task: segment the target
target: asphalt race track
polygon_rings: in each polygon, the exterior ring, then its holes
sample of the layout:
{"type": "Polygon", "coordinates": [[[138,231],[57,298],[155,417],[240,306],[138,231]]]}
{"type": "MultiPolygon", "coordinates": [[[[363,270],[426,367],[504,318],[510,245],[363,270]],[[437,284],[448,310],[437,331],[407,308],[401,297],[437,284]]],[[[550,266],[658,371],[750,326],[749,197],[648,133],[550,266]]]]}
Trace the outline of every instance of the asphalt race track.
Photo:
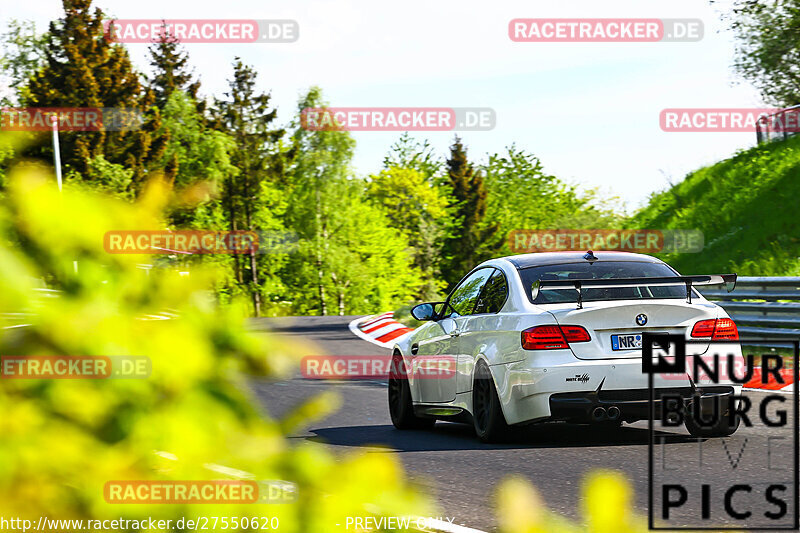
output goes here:
{"type": "MultiPolygon", "coordinates": [[[[496,525],[491,499],[493,487],[505,476],[514,473],[524,476],[536,486],[549,508],[572,518],[580,517],[579,492],[582,478],[592,469],[607,468],[623,472],[634,483],[636,511],[645,516],[647,511],[648,463],[647,424],[643,422],[613,430],[558,424],[530,426],[517,430],[505,444],[483,445],[474,437],[471,426],[439,422],[432,431],[401,432],[392,427],[388,413],[386,384],[376,381],[350,382],[326,382],[302,379],[297,378],[280,382],[254,381],[253,388],[266,410],[277,417],[302,400],[323,390],[332,388],[342,393],[343,408],[324,420],[312,424],[291,437],[327,443],[337,453],[359,449],[385,453],[387,448],[395,450],[411,477],[423,484],[437,500],[443,516],[454,517],[456,524],[491,531],[496,525]]],[[[355,317],[301,317],[281,319],[258,319],[253,322],[254,329],[272,329],[280,334],[316,344],[317,351],[308,355],[352,355],[389,354],[386,350],[355,337],[346,326],[355,317]]],[[[664,435],[666,440],[665,453],[674,464],[698,461],[698,442],[681,429],[664,435]]],[[[751,446],[741,453],[737,472],[748,482],[757,485],[780,481],[792,483],[790,472],[779,472],[768,479],[759,479],[761,470],[751,472],[748,466],[762,460],[765,452],[751,446]]],[[[728,453],[736,460],[745,439],[765,438],[763,425],[760,429],[742,428],[729,440],[726,451],[720,438],[708,440],[703,445],[706,456],[728,453]]],[[[713,486],[731,486],[731,470],[716,469],[683,476],[687,487],[707,483],[713,486]]],[[[686,509],[699,509],[699,496],[693,495],[685,505],[686,509]]],[[[756,404],[763,393],[747,393],[756,404]]],[[[787,428],[775,429],[775,435],[787,435],[787,428]]]]}

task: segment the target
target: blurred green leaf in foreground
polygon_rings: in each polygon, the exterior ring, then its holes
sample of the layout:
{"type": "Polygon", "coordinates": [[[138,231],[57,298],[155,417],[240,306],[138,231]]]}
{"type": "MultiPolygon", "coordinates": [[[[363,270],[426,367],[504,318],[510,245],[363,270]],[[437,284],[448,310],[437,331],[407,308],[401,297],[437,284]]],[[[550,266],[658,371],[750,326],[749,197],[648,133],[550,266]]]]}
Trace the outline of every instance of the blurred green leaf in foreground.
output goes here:
{"type": "MultiPolygon", "coordinates": [[[[290,445],[282,432],[298,420],[275,421],[259,410],[247,386],[248,375],[278,377],[296,366],[299,348],[272,337],[246,332],[243,326],[247,311],[244,305],[217,306],[210,295],[217,271],[197,267],[186,277],[166,268],[142,269],[136,265],[152,261],[143,255],[110,255],[103,250],[103,235],[110,230],[153,230],[167,227],[161,215],[170,193],[158,180],[151,180],[146,191],[135,204],[68,187],[60,194],[50,169],[23,163],[9,173],[0,211],[0,317],[23,316],[26,326],[0,329],[0,355],[103,356],[147,356],[153,369],[148,379],[0,379],[0,516],[36,520],[42,515],[50,518],[135,519],[153,517],[174,520],[199,516],[278,516],[281,532],[333,530],[349,516],[396,516],[433,513],[431,503],[407,481],[397,461],[388,453],[358,454],[336,459],[319,444],[290,445]],[[104,484],[111,480],[191,480],[227,478],[206,468],[211,463],[250,473],[253,480],[288,480],[297,484],[297,503],[222,505],[111,505],[103,499],[104,484]],[[178,316],[170,320],[143,320],[166,310],[178,316]],[[36,289],[45,286],[60,291],[56,298],[36,289]]],[[[336,401],[316,399],[291,416],[321,416],[324,406],[336,406],[336,401]]]]}
{"type": "Polygon", "coordinates": [[[526,481],[518,477],[510,477],[501,483],[497,491],[496,500],[500,531],[504,533],[544,533],[548,532],[571,533],[583,532],[594,533],[643,533],[649,530],[645,519],[634,514],[632,510],[632,490],[627,480],[618,472],[598,470],[591,473],[585,478],[581,488],[580,500],[583,519],[581,524],[575,524],[552,512],[547,510],[538,492],[526,481]]]}

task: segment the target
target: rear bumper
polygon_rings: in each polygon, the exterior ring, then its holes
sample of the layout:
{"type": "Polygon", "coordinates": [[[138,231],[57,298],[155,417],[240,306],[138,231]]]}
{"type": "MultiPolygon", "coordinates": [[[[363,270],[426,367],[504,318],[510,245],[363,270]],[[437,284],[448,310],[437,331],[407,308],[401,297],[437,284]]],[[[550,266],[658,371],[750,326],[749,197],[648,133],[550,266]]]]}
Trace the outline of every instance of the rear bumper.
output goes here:
{"type": "MultiPolygon", "coordinates": [[[[642,358],[579,360],[568,350],[528,351],[525,359],[516,362],[490,365],[506,420],[510,425],[549,419],[581,421],[596,406],[609,407],[615,404],[622,412],[620,418],[628,421],[649,419],[649,376],[642,372],[642,358]]],[[[683,397],[691,396],[692,387],[696,386],[706,394],[740,394],[741,386],[727,381],[715,383],[705,380],[693,383],[686,374],[661,375],[657,374],[653,376],[653,387],[657,394],[676,391],[683,397]],[[726,390],[715,390],[719,386],[726,390]]],[[[727,350],[736,352],[741,357],[740,346],[726,345],[727,350]]]]}
{"type": "MultiPolygon", "coordinates": [[[[559,393],[550,395],[549,400],[551,419],[579,423],[597,422],[611,418],[628,422],[649,419],[651,415],[649,389],[605,390],[604,391],[559,393]],[[615,415],[610,418],[609,414],[612,407],[616,407],[615,415]]],[[[711,386],[699,388],[685,387],[653,389],[653,416],[658,419],[661,415],[662,397],[673,397],[680,396],[686,404],[700,399],[701,404],[714,400],[727,402],[734,394],[734,388],[730,386],[711,386]]]]}

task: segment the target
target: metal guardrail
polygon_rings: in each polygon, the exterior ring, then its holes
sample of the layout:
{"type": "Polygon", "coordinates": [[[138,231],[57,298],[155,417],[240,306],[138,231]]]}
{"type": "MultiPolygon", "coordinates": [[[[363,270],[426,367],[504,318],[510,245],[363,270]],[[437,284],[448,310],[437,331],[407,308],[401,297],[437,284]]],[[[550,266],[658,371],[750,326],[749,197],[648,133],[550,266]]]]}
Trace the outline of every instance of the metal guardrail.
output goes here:
{"type": "Polygon", "coordinates": [[[800,340],[800,277],[739,277],[734,291],[730,293],[718,290],[699,290],[705,297],[724,308],[737,325],[741,338],[745,340],[773,339],[800,340]]]}
{"type": "Polygon", "coordinates": [[[781,109],[773,113],[761,115],[756,122],[756,135],[758,144],[779,140],[784,140],[800,132],[798,126],[798,118],[800,118],[800,105],[796,105],[787,108],[781,109]]]}

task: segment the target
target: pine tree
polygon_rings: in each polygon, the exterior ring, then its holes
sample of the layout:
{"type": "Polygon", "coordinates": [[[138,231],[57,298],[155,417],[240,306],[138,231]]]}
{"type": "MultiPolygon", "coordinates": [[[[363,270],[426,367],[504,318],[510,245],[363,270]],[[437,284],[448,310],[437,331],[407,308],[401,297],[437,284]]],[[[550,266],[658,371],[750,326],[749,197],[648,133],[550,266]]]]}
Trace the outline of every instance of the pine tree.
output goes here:
{"type": "Polygon", "coordinates": [[[454,217],[456,230],[447,239],[443,248],[444,259],[442,269],[443,277],[451,287],[472,268],[497,252],[502,244],[497,225],[486,221],[487,199],[488,194],[482,174],[475,170],[467,158],[467,153],[459,137],[455,137],[454,144],[450,147],[451,155],[447,162],[447,169],[449,181],[452,188],[454,217]]]}
{"type": "MultiPolygon", "coordinates": [[[[191,99],[196,110],[200,128],[206,127],[206,104],[204,100],[198,100],[197,95],[200,85],[200,80],[192,81],[193,75],[188,66],[188,52],[181,49],[179,41],[169,33],[164,22],[163,30],[160,34],[159,40],[148,48],[150,56],[150,64],[153,69],[153,75],[149,82],[149,89],[152,93],[155,106],[164,114],[171,96],[177,91],[187,94],[191,99]]],[[[180,172],[180,163],[174,155],[168,155],[167,162],[164,171],[164,176],[168,181],[173,182],[180,172]]],[[[166,152],[171,151],[168,145],[166,152]]],[[[168,133],[167,139],[171,138],[168,133]]]]}
{"type": "MultiPolygon", "coordinates": [[[[233,138],[235,148],[231,156],[231,162],[240,172],[226,181],[223,190],[223,201],[225,205],[231,230],[257,230],[255,219],[264,184],[275,180],[275,170],[271,164],[277,156],[274,149],[275,145],[284,134],[284,130],[271,128],[272,122],[276,119],[277,111],[270,107],[271,94],[267,93],[258,93],[255,88],[257,73],[253,68],[246,65],[237,57],[234,64],[234,76],[229,82],[230,91],[224,94],[229,99],[216,102],[218,109],[216,126],[229,133],[233,138]]],[[[258,262],[255,254],[251,253],[245,258],[237,255],[234,263],[238,283],[250,285],[256,316],[261,312],[261,298],[258,262]],[[249,270],[249,279],[245,283],[245,270],[249,270]],[[242,259],[247,259],[247,265],[242,265],[242,259]]]]}
{"type": "MultiPolygon", "coordinates": [[[[33,76],[25,90],[25,105],[39,107],[75,107],[120,108],[139,110],[144,114],[153,105],[154,97],[151,92],[143,89],[125,48],[106,39],[103,26],[103,13],[98,9],[91,10],[91,0],[63,0],[65,17],[50,23],[48,39],[45,48],[45,65],[33,76]]],[[[133,171],[130,189],[136,190],[141,183],[149,167],[163,152],[167,140],[153,134],[159,127],[160,116],[156,109],[139,130],[127,131],[67,132],[61,134],[61,159],[66,172],[73,170],[85,176],[94,158],[102,156],[109,162],[125,166],[133,171]]],[[[49,146],[49,139],[44,136],[32,154],[52,160],[52,150],[49,146]]]]}
{"type": "MultiPolygon", "coordinates": [[[[149,84],[155,95],[155,105],[163,109],[172,93],[176,90],[183,91],[196,100],[200,84],[199,80],[193,81],[193,75],[188,66],[188,53],[180,47],[179,41],[166,31],[162,31],[158,41],[149,47],[150,63],[154,72],[149,84]]],[[[198,106],[204,106],[201,101],[198,106]]],[[[202,114],[203,108],[198,109],[202,114]]]]}

